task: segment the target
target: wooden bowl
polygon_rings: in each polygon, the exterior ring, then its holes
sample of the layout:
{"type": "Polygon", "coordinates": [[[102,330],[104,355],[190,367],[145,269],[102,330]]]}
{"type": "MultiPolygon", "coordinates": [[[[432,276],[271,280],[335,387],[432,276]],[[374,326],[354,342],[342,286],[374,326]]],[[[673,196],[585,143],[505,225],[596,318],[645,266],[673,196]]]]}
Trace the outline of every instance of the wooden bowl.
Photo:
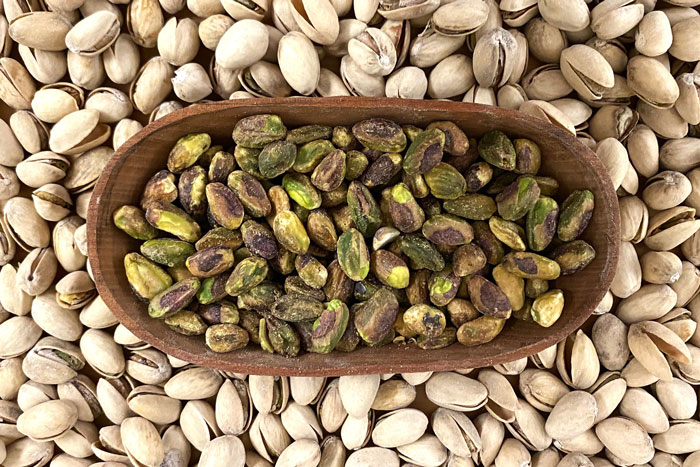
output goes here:
{"type": "Polygon", "coordinates": [[[175,357],[193,363],[220,369],[252,374],[287,375],[333,375],[435,371],[488,366],[513,360],[533,354],[559,342],[585,322],[604,295],[614,276],[619,250],[619,211],[616,194],[604,167],[593,152],[564,130],[523,113],[487,106],[446,101],[352,98],[289,98],[275,99],[236,100],[188,107],[154,122],[121,146],[105,169],[96,186],[89,206],[88,225],[89,258],[97,287],[106,304],[126,327],[142,340],[175,357]],[[193,132],[209,132],[215,141],[230,142],[233,126],[241,117],[261,113],[276,113],[291,127],[313,123],[349,125],[369,117],[385,117],[401,123],[422,126],[437,120],[454,120],[469,136],[478,137],[491,129],[499,129],[514,137],[527,137],[538,143],[542,150],[542,174],[556,176],[560,184],[558,199],[562,199],[575,189],[588,188],[594,193],[596,202],[595,212],[583,238],[595,247],[598,256],[587,268],[577,274],[558,279],[555,286],[565,291],[566,307],[560,319],[551,328],[543,328],[534,323],[510,319],[502,333],[493,342],[475,347],[465,347],[458,343],[444,349],[428,351],[406,344],[394,344],[378,348],[359,347],[352,353],[333,352],[327,355],[305,353],[294,359],[271,355],[254,345],[226,354],[217,354],[207,349],[203,337],[186,337],[169,330],[162,322],[147,316],[147,304],[137,299],[130,289],[124,273],[123,258],[127,253],[138,250],[139,243],[114,227],[111,214],[122,204],[137,204],[145,184],[153,174],[164,167],[170,148],[180,136],[193,132]]]}

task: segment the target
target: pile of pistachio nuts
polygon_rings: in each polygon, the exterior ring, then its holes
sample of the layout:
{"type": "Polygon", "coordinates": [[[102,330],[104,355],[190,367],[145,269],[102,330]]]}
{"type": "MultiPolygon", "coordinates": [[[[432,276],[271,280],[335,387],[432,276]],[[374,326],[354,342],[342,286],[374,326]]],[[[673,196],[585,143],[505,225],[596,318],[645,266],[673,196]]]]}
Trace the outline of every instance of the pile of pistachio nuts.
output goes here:
{"type": "Polygon", "coordinates": [[[539,175],[542,152],[536,143],[523,137],[511,141],[505,133],[495,129],[472,141],[454,121],[435,121],[423,129],[381,118],[369,118],[349,126],[307,125],[288,130],[278,115],[262,114],[239,119],[232,131],[235,148],[227,152],[206,133],[193,133],[179,138],[168,154],[166,168],[155,173],[144,187],[139,206],[123,205],[113,213],[114,224],[136,240],[143,240],[139,252],[128,253],[123,260],[127,279],[138,298],[148,302],[148,315],[163,320],[172,331],[189,336],[205,335],[205,344],[216,353],[244,348],[251,340],[270,353],[296,357],[301,350],[317,353],[354,350],[360,343],[374,347],[411,340],[423,349],[441,349],[457,341],[470,347],[492,341],[503,329],[510,315],[550,328],[562,314],[566,302],[562,289],[550,289],[549,281],[583,270],[595,257],[594,247],[578,237],[585,231],[594,211],[594,194],[588,190],[575,190],[558,205],[559,184],[556,178],[539,175]]]}
{"type": "Polygon", "coordinates": [[[2,466],[161,465],[239,466],[316,465],[321,457],[324,466],[433,466],[610,466],[697,467],[700,463],[698,392],[700,385],[700,271],[700,223],[695,216],[700,204],[700,0],[607,0],[443,0],[132,0],[3,0],[0,17],[0,200],[3,210],[0,258],[0,458],[2,466]],[[308,93],[314,95],[384,95],[407,98],[446,98],[519,109],[568,129],[594,150],[607,168],[620,197],[622,241],[618,274],[593,323],[558,345],[529,358],[488,369],[442,373],[330,378],[271,378],[222,373],[186,364],[142,343],[117,322],[93,289],[86,255],[84,218],[92,186],[112,152],[150,120],[200,100],[308,93]]]}

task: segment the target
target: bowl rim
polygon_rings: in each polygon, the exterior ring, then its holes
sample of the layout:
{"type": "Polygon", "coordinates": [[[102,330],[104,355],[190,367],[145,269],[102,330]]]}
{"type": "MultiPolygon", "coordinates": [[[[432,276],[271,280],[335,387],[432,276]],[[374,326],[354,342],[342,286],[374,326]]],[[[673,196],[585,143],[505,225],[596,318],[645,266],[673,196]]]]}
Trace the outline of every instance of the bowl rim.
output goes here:
{"type": "MultiPolygon", "coordinates": [[[[350,367],[331,363],[333,359],[325,360],[330,364],[316,368],[308,368],[302,361],[308,354],[319,360],[319,354],[304,353],[293,359],[274,354],[278,367],[256,362],[234,363],[185,351],[144,328],[122,307],[104,278],[97,249],[98,231],[105,227],[96,222],[102,198],[111,196],[107,188],[115,175],[125,163],[133,149],[139,142],[164,129],[177,124],[186,117],[210,113],[240,106],[265,107],[276,105],[299,107],[356,107],[376,109],[378,113],[387,108],[400,108],[409,111],[439,111],[443,112],[462,111],[467,108],[473,111],[517,117],[546,132],[548,138],[556,141],[563,146],[577,148],[570,151],[582,154],[583,160],[597,174],[607,174],[607,170],[592,150],[567,131],[538,118],[518,111],[491,106],[451,101],[425,100],[407,100],[395,98],[341,97],[321,98],[315,97],[289,98],[260,98],[222,101],[195,105],[176,111],[150,123],[119,147],[104,168],[96,184],[89,204],[87,219],[88,255],[97,290],[107,306],[127,329],[146,343],[174,357],[191,363],[218,369],[253,374],[284,376],[331,376],[353,374],[390,373],[430,371],[447,371],[461,368],[452,360],[443,361],[437,358],[429,362],[403,363],[388,362],[382,359],[384,348],[359,347],[353,353],[363,352],[371,363],[350,367]]],[[[601,301],[616,273],[620,244],[620,215],[616,192],[609,178],[601,176],[603,199],[596,198],[596,209],[602,209],[610,219],[611,231],[606,233],[608,249],[605,267],[600,275],[600,282],[607,287],[596,288],[595,303],[601,301]]],[[[495,356],[472,358],[465,354],[464,359],[474,363],[476,368],[513,360],[537,353],[561,341],[581,327],[593,313],[595,305],[585,313],[578,313],[570,320],[571,324],[557,333],[528,345],[495,356]]],[[[322,357],[337,355],[333,352],[322,357]]]]}

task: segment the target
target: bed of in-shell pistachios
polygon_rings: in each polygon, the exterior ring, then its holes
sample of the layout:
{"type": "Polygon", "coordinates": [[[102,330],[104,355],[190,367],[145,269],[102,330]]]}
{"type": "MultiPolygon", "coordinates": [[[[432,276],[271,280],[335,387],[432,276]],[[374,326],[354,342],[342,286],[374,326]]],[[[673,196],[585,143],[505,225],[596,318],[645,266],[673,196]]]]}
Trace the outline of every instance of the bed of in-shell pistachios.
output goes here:
{"type": "Polygon", "coordinates": [[[0,196],[4,214],[0,239],[0,461],[4,466],[157,465],[241,466],[300,465],[399,466],[612,466],[695,467],[699,465],[700,307],[700,224],[695,215],[700,203],[700,45],[698,0],[593,0],[413,0],[187,0],[3,0],[0,18],[0,196]],[[442,373],[320,378],[277,378],[227,374],[188,365],[144,344],[119,325],[94,290],[87,265],[84,220],[92,186],[111,153],[149,120],[203,99],[292,95],[384,95],[407,98],[445,98],[516,108],[564,127],[593,149],[607,167],[620,198],[622,243],[617,276],[592,325],[536,356],[487,369],[442,373]]]}
{"type": "Polygon", "coordinates": [[[123,259],[127,280],[138,297],[148,303],[150,317],[162,319],[171,330],[189,336],[205,335],[205,344],[216,353],[244,348],[251,340],[269,352],[294,357],[302,350],[318,353],[354,350],[360,342],[375,347],[390,343],[416,342],[421,349],[441,349],[457,341],[470,347],[492,341],[512,315],[548,328],[560,318],[565,306],[564,291],[549,287],[549,281],[582,270],[596,257],[593,247],[580,238],[594,213],[594,195],[588,190],[575,190],[563,202],[560,216],[556,196],[559,190],[557,179],[538,175],[542,155],[537,143],[521,137],[512,141],[502,131],[492,130],[475,143],[452,121],[433,122],[424,129],[374,117],[349,126],[306,125],[288,131],[279,115],[255,115],[239,120],[232,131],[235,148],[227,152],[204,132],[180,137],[168,155],[167,168],[156,173],[145,186],[139,206],[125,205],[114,211],[114,225],[144,244],[123,259]]]}

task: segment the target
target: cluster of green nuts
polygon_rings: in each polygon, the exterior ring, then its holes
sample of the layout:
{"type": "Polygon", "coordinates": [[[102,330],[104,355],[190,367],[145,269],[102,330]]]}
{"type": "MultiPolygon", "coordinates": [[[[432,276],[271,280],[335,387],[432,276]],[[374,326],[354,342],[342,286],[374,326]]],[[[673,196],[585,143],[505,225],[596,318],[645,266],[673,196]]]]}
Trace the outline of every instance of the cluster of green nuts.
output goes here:
{"type": "Polygon", "coordinates": [[[414,342],[423,349],[439,349],[457,341],[470,347],[494,340],[511,316],[549,327],[560,317],[564,308],[564,291],[550,288],[550,281],[585,268],[596,256],[593,247],[579,238],[593,215],[594,197],[589,190],[576,190],[557,204],[558,180],[540,175],[541,150],[531,139],[511,139],[498,129],[485,134],[477,143],[451,121],[435,121],[423,129],[376,117],[347,126],[308,125],[288,130],[278,115],[255,115],[238,120],[233,131],[234,148],[213,145],[208,133],[189,134],[179,139],[168,156],[167,167],[149,179],[138,206],[123,206],[114,213],[114,225],[143,242],[139,252],[130,253],[123,259],[127,278],[137,296],[148,302],[148,313],[175,331],[188,336],[204,335],[208,347],[215,352],[228,352],[254,342],[267,351],[293,357],[303,350],[311,352],[351,351],[359,345],[378,346],[394,342],[414,342]]]}

